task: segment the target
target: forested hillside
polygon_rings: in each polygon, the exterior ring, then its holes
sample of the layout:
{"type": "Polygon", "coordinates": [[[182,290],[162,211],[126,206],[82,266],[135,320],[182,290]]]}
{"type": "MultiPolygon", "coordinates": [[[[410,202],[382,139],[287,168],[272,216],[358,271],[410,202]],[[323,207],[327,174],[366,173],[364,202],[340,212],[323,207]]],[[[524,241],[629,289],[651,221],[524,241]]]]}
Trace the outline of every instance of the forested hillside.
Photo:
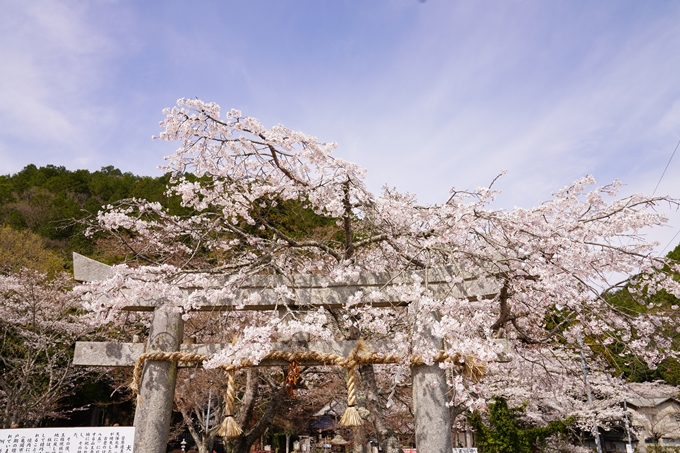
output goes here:
{"type": "Polygon", "coordinates": [[[28,230],[44,238],[46,247],[57,252],[69,264],[72,250],[87,254],[96,253],[95,243],[83,234],[85,227],[76,221],[96,214],[102,206],[123,199],[135,197],[160,202],[166,206],[179,208],[178,200],[169,198],[165,194],[165,188],[169,180],[169,176],[152,177],[135,175],[123,172],[111,166],[105,167],[98,171],[79,170],[71,171],[62,166],[48,165],[44,167],[29,165],[16,174],[0,176],[0,225],[8,226],[16,230],[28,230]]]}

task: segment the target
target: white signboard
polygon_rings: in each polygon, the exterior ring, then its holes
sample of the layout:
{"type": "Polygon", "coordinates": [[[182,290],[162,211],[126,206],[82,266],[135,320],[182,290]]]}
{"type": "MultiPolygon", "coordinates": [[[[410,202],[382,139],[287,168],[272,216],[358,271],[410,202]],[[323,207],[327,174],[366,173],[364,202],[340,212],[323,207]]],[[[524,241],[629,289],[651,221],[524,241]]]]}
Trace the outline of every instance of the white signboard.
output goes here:
{"type": "Polygon", "coordinates": [[[0,430],[0,453],[133,453],[134,427],[82,427],[80,428],[41,428],[7,429],[0,430]]]}

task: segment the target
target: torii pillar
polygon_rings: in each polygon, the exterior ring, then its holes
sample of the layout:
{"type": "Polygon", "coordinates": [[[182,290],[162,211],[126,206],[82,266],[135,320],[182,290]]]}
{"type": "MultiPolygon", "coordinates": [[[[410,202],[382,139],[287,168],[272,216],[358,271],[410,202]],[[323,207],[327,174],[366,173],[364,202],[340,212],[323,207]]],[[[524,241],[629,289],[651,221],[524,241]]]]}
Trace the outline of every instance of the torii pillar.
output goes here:
{"type": "MultiPolygon", "coordinates": [[[[412,391],[415,426],[415,441],[418,452],[439,453],[447,453],[453,451],[451,435],[452,427],[449,408],[445,403],[449,399],[447,393],[447,386],[445,370],[436,362],[432,365],[413,365],[411,369],[412,377],[412,391]]],[[[441,339],[434,337],[429,328],[422,332],[425,340],[433,344],[437,348],[441,347],[441,339]]]]}
{"type": "MultiPolygon", "coordinates": [[[[133,447],[135,453],[166,453],[177,377],[177,362],[146,360],[144,366],[134,419],[135,434],[133,447]]],[[[182,313],[172,307],[160,304],[153,309],[153,317],[145,352],[172,352],[179,351],[183,338],[183,324],[182,313]]],[[[102,280],[111,276],[111,271],[109,266],[74,253],[74,278],[79,281],[89,281],[102,280]]]]}
{"type": "MultiPolygon", "coordinates": [[[[144,367],[138,396],[138,405],[135,412],[134,425],[135,429],[134,452],[166,453],[174,398],[178,367],[176,362],[146,360],[144,367]]],[[[168,306],[160,306],[154,310],[153,319],[145,352],[170,352],[179,351],[183,336],[183,324],[182,313],[168,306]]]]}

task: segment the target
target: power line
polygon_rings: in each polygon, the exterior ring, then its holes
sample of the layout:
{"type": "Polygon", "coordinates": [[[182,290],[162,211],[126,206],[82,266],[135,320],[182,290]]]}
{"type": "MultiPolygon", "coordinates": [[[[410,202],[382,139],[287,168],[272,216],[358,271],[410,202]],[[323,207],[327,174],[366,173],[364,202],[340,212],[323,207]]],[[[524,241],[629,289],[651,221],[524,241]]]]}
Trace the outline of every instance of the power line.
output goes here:
{"type": "MultiPolygon", "coordinates": [[[[661,176],[653,192],[652,196],[654,196],[668,168],[677,150],[680,145],[680,140],[679,140],[661,176]]],[[[680,229],[668,243],[660,253],[662,256],[665,251],[674,241],[680,232],[680,229]]]]}
{"type": "Polygon", "coordinates": [[[652,196],[655,194],[658,188],[660,183],[664,176],[679,146],[680,146],[680,140],[679,140],[662,174],[653,192],[652,196]]]}
{"type": "Polygon", "coordinates": [[[680,233],[680,230],[678,230],[671,240],[668,243],[660,253],[660,255],[663,255],[664,251],[673,243],[676,238],[680,233]]]}

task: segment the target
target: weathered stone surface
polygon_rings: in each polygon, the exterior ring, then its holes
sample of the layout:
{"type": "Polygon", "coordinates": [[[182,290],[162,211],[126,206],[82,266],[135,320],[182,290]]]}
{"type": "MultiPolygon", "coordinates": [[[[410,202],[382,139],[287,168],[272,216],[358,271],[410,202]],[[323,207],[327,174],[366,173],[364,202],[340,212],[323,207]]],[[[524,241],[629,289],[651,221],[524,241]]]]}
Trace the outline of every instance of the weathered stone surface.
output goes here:
{"type": "MultiPolygon", "coordinates": [[[[445,372],[437,362],[432,365],[418,365],[412,366],[412,388],[416,444],[418,451],[433,453],[447,453],[452,451],[452,442],[451,435],[452,429],[449,409],[446,404],[448,402],[446,376],[445,372]]],[[[417,301],[409,307],[409,321],[415,324],[417,320],[424,325],[421,334],[423,341],[437,349],[442,348],[442,339],[433,334],[429,320],[436,321],[440,318],[439,312],[423,311],[417,301]]]]}
{"type": "MultiPolygon", "coordinates": [[[[177,364],[165,361],[146,361],[144,368],[139,393],[141,401],[136,409],[134,422],[135,430],[134,451],[148,453],[165,453],[170,426],[177,374],[177,364]]],[[[160,307],[155,310],[146,350],[148,352],[160,351],[171,352],[179,350],[183,335],[183,321],[180,314],[171,307],[160,307]]]]}
{"type": "Polygon", "coordinates": [[[112,275],[111,267],[103,263],[96,261],[74,252],[73,255],[74,279],[78,281],[84,282],[105,280],[112,275]]]}
{"type": "Polygon", "coordinates": [[[448,400],[445,371],[436,364],[432,366],[420,365],[412,366],[412,388],[415,424],[416,445],[419,451],[438,453],[452,452],[451,429],[451,423],[449,409],[446,404],[448,400]]]}
{"type": "Polygon", "coordinates": [[[134,366],[137,359],[145,350],[145,345],[140,343],[97,342],[76,342],[73,361],[73,365],[80,366],[111,366],[115,367],[124,366],[134,366]]]}

